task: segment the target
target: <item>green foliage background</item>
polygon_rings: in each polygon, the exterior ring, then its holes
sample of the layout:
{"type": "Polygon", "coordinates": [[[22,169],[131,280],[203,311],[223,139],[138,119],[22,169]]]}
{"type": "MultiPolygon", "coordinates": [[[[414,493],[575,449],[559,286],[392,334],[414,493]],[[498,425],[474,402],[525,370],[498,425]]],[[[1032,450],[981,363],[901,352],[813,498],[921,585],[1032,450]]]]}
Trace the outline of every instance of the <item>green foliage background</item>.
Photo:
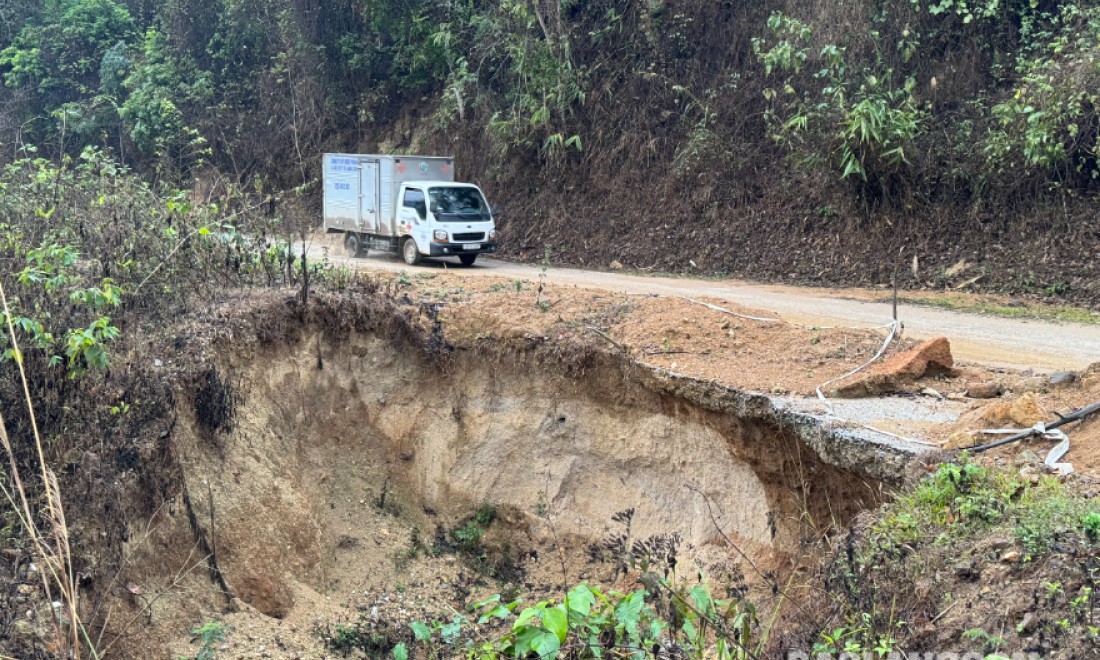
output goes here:
{"type": "Polygon", "coordinates": [[[50,159],[95,145],[148,179],[186,188],[213,172],[238,186],[284,189],[316,181],[321,151],[435,152],[458,156],[463,175],[502,195],[504,246],[517,254],[540,255],[547,249],[578,264],[618,261],[646,268],[703,270],[843,283],[881,282],[893,265],[882,255],[906,246],[934,268],[945,269],[962,258],[991,265],[981,285],[1019,294],[1055,286],[1076,299],[1100,300],[1096,267],[1070,245],[1096,245],[1100,232],[1090,208],[1100,187],[1097,147],[1100,136],[1100,4],[1093,0],[904,0],[724,2],[648,0],[393,0],[11,0],[0,17],[0,161],[15,160],[29,143],[50,159]],[[1061,259],[1067,280],[1010,263],[1006,253],[1037,241],[1045,262],[1061,259]],[[736,250],[724,238],[733,234],[774,248],[736,250]],[[869,229],[872,241],[847,239],[869,229]],[[653,251],[654,242],[685,248],[653,251]]]}
{"type": "Polygon", "coordinates": [[[611,128],[584,122],[577,112],[593,103],[623,102],[624,77],[656,81],[649,100],[660,104],[660,90],[672,93],[681,112],[677,149],[722,149],[697,143],[774,140],[801,165],[837,169],[838,178],[862,181],[859,191],[877,198],[943,184],[948,179],[977,188],[1092,190],[1096,177],[1099,10],[1090,0],[989,0],[973,3],[939,0],[845,3],[829,16],[830,2],[728,4],[709,17],[699,3],[534,1],[306,0],[149,0],[51,0],[43,3],[15,3],[7,10],[0,38],[0,68],[7,119],[1,136],[8,154],[21,143],[50,144],[75,154],[89,143],[111,149],[132,165],[172,164],[175,175],[209,159],[241,176],[287,174],[284,155],[295,150],[306,161],[335,134],[345,143],[390,123],[411,104],[434,118],[433,129],[445,133],[456,121],[487,132],[499,153],[533,151],[545,156],[583,148],[587,136],[611,128]],[[753,58],[696,39],[709,34],[696,23],[709,18],[737,24],[734,47],[752,44],[753,58]],[[732,117],[721,108],[748,102],[756,118],[732,117]]]}

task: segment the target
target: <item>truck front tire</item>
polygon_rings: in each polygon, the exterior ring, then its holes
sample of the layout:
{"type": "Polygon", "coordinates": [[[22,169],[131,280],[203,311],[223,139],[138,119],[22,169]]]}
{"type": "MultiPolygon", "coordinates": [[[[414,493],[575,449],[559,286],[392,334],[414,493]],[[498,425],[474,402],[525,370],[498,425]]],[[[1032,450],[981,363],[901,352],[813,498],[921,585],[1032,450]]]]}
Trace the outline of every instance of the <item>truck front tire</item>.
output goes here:
{"type": "Polygon", "coordinates": [[[459,259],[461,263],[465,267],[469,267],[473,266],[477,258],[477,254],[460,254],[459,259]]]}
{"type": "Polygon", "coordinates": [[[362,241],[358,234],[351,232],[345,233],[344,246],[348,256],[353,258],[361,256],[363,249],[362,241]]]}
{"type": "Polygon", "coordinates": [[[402,245],[402,255],[405,263],[410,266],[414,266],[420,264],[421,260],[421,255],[413,238],[407,237],[402,245]]]}

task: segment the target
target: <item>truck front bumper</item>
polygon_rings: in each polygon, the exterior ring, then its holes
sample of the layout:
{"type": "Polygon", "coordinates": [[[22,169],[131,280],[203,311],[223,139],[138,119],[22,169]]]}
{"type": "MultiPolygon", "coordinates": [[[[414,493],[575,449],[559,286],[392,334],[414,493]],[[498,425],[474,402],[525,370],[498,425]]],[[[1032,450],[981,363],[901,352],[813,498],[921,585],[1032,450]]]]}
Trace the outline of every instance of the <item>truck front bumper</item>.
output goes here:
{"type": "Polygon", "coordinates": [[[455,256],[463,254],[478,254],[491,253],[496,251],[497,245],[496,241],[487,241],[473,244],[467,243],[442,243],[432,242],[430,245],[430,256],[455,256]],[[478,245],[478,249],[465,249],[470,245],[478,245]]]}

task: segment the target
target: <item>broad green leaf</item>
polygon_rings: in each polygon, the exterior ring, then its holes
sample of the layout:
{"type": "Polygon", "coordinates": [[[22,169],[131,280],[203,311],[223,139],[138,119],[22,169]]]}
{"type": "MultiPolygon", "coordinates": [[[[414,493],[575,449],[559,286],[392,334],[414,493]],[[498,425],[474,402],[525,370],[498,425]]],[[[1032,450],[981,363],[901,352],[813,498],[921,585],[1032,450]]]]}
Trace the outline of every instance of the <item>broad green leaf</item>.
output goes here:
{"type": "Polygon", "coordinates": [[[530,649],[539,655],[540,660],[553,660],[557,657],[560,646],[559,638],[553,633],[544,632],[537,635],[531,642],[530,649]]]}
{"type": "Polygon", "coordinates": [[[455,641],[461,633],[462,624],[462,620],[456,617],[452,622],[440,628],[440,633],[445,643],[449,644],[455,641]]]}
{"type": "Polygon", "coordinates": [[[638,625],[642,608],[644,603],[644,591],[640,590],[634,592],[617,605],[615,609],[615,615],[620,625],[627,635],[632,640],[636,640],[638,636],[638,625]]]}
{"type": "Polygon", "coordinates": [[[559,606],[545,610],[542,615],[542,624],[545,629],[555,634],[560,642],[564,642],[568,634],[568,619],[564,606],[559,606]]]}
{"type": "Polygon", "coordinates": [[[491,604],[499,603],[501,599],[501,594],[496,594],[486,599],[478,602],[475,602],[471,607],[476,610],[487,606],[491,604]]]}
{"type": "Polygon", "coordinates": [[[409,624],[411,630],[412,630],[417,641],[425,642],[431,639],[432,631],[426,624],[419,622],[413,622],[409,624]]]}
{"type": "Polygon", "coordinates": [[[392,653],[394,660],[408,660],[409,654],[406,645],[403,643],[399,643],[393,648],[392,653]]]}
{"type": "Polygon", "coordinates": [[[691,597],[697,609],[709,614],[710,609],[710,596],[704,585],[698,584],[690,592],[691,597]]]}
{"type": "Polygon", "coordinates": [[[201,235],[206,236],[210,234],[210,230],[206,227],[204,226],[199,228],[198,233],[201,235]]]}
{"type": "Polygon", "coordinates": [[[544,633],[538,628],[532,626],[528,626],[516,631],[515,643],[513,657],[522,658],[526,656],[532,649],[532,644],[533,640],[544,633]]]}
{"type": "Polygon", "coordinates": [[[493,618],[497,618],[502,620],[507,619],[511,614],[511,610],[506,606],[498,605],[480,617],[479,616],[478,623],[483,624],[493,618]]]}
{"type": "Polygon", "coordinates": [[[517,630],[522,627],[526,626],[531,620],[540,615],[547,605],[547,601],[544,601],[535,606],[527,608],[522,611],[513,626],[513,630],[517,630]]]}
{"type": "Polygon", "coordinates": [[[596,597],[588,586],[584,584],[579,584],[569,592],[567,597],[568,609],[581,615],[587,617],[596,601],[596,597]]]}

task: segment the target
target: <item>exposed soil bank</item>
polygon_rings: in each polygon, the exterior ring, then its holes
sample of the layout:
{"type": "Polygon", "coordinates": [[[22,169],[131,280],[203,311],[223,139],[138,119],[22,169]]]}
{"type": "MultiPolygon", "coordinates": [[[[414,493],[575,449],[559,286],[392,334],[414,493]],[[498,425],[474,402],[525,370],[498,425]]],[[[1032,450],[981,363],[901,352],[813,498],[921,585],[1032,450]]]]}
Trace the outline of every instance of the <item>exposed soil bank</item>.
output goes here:
{"type": "MultiPolygon", "coordinates": [[[[797,548],[803,509],[812,521],[844,520],[878,500],[877,485],[823,462],[790,431],[703,408],[671,393],[672,380],[633,384],[625,371],[606,365],[575,379],[547,372],[521,355],[490,362],[486,357],[464,353],[443,370],[374,336],[358,334],[337,342],[315,332],[293,345],[244,354],[228,353],[221,381],[236,384],[233,430],[211,437],[198,420],[184,422],[179,434],[187,483],[210,483],[210,498],[191,498],[198,520],[216,519],[211,544],[231,589],[246,602],[276,616],[288,609],[286,580],[293,576],[323,583],[326,547],[334,547],[313,491],[325,490],[334,470],[355,460],[364,467],[362,478],[377,493],[387,479],[427,509],[455,518],[485,502],[532,511],[540,500],[563,511],[559,531],[598,540],[614,513],[633,507],[638,536],[674,531],[698,545],[719,534],[706,506],[709,498],[718,527],[757,548],[781,550],[797,548]]],[[[358,503],[367,494],[346,484],[348,500],[358,503]]]]}
{"type": "Polygon", "coordinates": [[[406,526],[450,526],[485,502],[513,513],[507,523],[527,534],[539,506],[555,511],[556,532],[572,556],[604,536],[616,511],[634,508],[633,536],[679,533],[688,547],[713,546],[729,553],[723,533],[756,560],[782,574],[796,567],[801,544],[884,499],[882,483],[896,481],[911,451],[876,438],[826,428],[810,416],[776,410],[769,398],[688,379],[596,351],[555,359],[542,350],[505,342],[476,349],[441,345],[429,319],[397,314],[352,331],[336,331],[329,318],[279,328],[277,340],[265,327],[260,341],[238,337],[212,340],[197,388],[178,393],[176,422],[169,437],[181,490],[157,510],[144,533],[129,535],[120,584],[145,585],[150,595],[123,594],[117,605],[124,621],[141,612],[142,643],[125,643],[134,657],[147,657],[149,640],[170,640],[213,612],[243,608],[279,619],[344,592],[357,575],[359,587],[392,572],[390,556],[355,549],[360,538],[384,543],[376,514],[387,498],[406,526]]]}

